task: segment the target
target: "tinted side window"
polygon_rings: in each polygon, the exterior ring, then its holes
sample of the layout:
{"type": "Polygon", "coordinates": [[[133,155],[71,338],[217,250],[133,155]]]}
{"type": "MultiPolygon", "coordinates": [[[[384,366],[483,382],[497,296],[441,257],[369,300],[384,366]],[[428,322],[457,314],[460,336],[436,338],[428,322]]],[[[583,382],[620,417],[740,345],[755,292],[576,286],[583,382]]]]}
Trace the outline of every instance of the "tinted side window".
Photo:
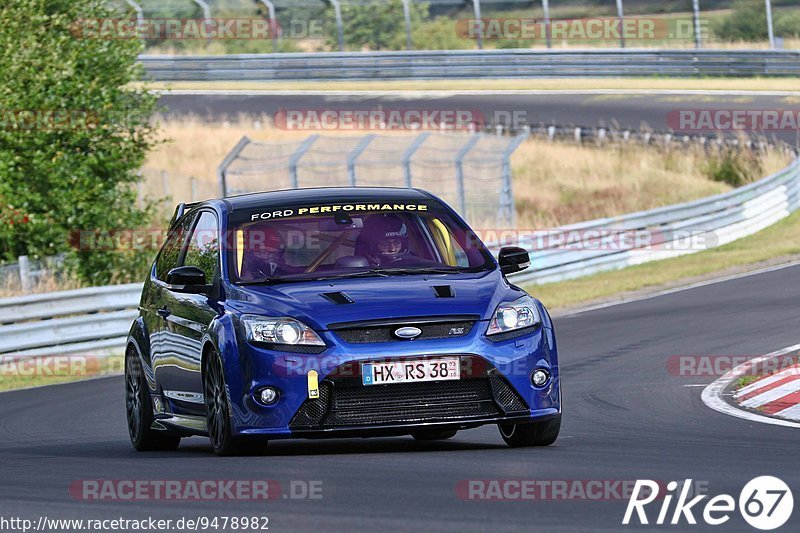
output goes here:
{"type": "Polygon", "coordinates": [[[186,253],[183,263],[184,266],[195,266],[204,271],[208,284],[214,278],[219,262],[219,246],[216,216],[211,213],[206,211],[200,214],[196,225],[188,242],[186,253]]]}
{"type": "Polygon", "coordinates": [[[194,217],[188,216],[169,234],[156,262],[156,276],[159,280],[166,281],[167,273],[178,265],[178,260],[185,240],[186,234],[194,217]]]}

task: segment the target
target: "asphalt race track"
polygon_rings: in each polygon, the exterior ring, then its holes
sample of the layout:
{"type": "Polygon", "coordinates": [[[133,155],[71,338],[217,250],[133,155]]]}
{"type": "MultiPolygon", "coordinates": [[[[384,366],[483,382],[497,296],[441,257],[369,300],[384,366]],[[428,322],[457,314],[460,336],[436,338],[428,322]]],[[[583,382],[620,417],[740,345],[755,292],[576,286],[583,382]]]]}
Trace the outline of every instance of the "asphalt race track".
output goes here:
{"type": "MultiPolygon", "coordinates": [[[[657,131],[678,130],[667,118],[671,112],[683,110],[791,110],[797,110],[798,96],[754,95],[642,94],[518,94],[500,95],[484,94],[470,95],[447,93],[441,96],[420,96],[389,93],[381,96],[361,95],[317,96],[311,95],[264,94],[248,95],[223,94],[205,95],[198,94],[176,95],[163,94],[159,103],[166,107],[168,116],[197,115],[206,118],[236,117],[242,114],[274,116],[279,110],[312,109],[360,110],[387,109],[458,110],[479,111],[490,121],[497,111],[507,116],[515,112],[530,125],[577,125],[587,127],[614,127],[637,130],[649,128],[657,131]]],[[[800,145],[799,133],[797,129],[768,132],[768,137],[773,136],[795,146],[800,145]]]]}
{"type": "MultiPolygon", "coordinates": [[[[467,531],[506,530],[533,531],[626,530],[621,524],[627,501],[465,501],[456,496],[455,487],[460,480],[519,479],[554,480],[699,480],[707,482],[708,493],[738,495],[745,483],[758,475],[774,475],[784,479],[800,498],[800,469],[797,465],[798,430],[749,422],[712,411],[700,401],[702,386],[714,377],[678,377],[667,372],[666,362],[672,354],[763,354],[800,342],[800,267],[796,266],[557,319],[564,388],[565,417],[560,439],[549,449],[507,449],[494,426],[462,432],[449,442],[421,443],[406,437],[357,440],[271,442],[267,456],[217,459],[204,438],[190,438],[174,453],[136,454],[128,443],[121,377],[0,394],[0,516],[67,518],[170,518],[209,516],[269,516],[270,531],[347,531],[359,528],[380,531],[467,531]],[[68,493],[71,483],[84,479],[211,480],[266,479],[279,481],[286,493],[290,480],[322,480],[323,499],[250,502],[81,501],[68,493]]],[[[719,531],[753,531],[736,511],[719,531]]],[[[796,511],[784,530],[797,530],[800,514],[796,511]]],[[[684,520],[678,530],[705,529],[709,526],[688,526],[684,520]]],[[[654,521],[660,504],[654,504],[647,515],[654,521]]]]}

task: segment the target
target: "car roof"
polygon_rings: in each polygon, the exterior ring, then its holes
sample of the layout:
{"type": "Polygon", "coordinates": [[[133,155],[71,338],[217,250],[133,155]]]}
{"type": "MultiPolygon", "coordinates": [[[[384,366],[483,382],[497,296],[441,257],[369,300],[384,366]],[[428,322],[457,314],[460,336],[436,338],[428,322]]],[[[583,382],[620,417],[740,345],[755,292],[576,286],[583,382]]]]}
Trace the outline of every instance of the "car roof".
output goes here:
{"type": "Polygon", "coordinates": [[[407,201],[436,200],[433,196],[423,190],[417,189],[394,187],[324,187],[320,188],[296,189],[253,193],[227,197],[223,199],[209,201],[208,203],[219,202],[224,204],[227,211],[234,211],[289,206],[318,203],[385,201],[390,202],[407,201]]]}

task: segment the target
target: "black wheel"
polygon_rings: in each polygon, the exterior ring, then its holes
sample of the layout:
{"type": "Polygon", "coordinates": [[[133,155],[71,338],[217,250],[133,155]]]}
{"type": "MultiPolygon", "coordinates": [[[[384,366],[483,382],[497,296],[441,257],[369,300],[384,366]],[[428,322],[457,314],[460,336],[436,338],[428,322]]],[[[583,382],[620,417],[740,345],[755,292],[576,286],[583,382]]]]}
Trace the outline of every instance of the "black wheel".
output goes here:
{"type": "Polygon", "coordinates": [[[207,429],[213,452],[219,456],[246,455],[253,455],[262,453],[266,450],[267,440],[255,438],[244,439],[234,437],[232,433],[230,410],[222,365],[218,354],[212,352],[209,356],[203,377],[205,402],[207,413],[207,429]]]}
{"type": "Polygon", "coordinates": [[[125,387],[127,422],[131,443],[137,451],[175,450],[179,446],[181,437],[166,430],[156,430],[152,428],[154,420],[152,402],[141,362],[135,349],[130,346],[126,352],[125,367],[125,387]]]}
{"type": "Polygon", "coordinates": [[[506,443],[511,447],[549,446],[556,441],[560,431],[561,419],[561,414],[551,419],[545,421],[525,424],[498,424],[501,435],[506,443]]]}
{"type": "Polygon", "coordinates": [[[452,438],[457,434],[457,430],[419,430],[411,434],[414,439],[420,441],[446,440],[452,438]]]}

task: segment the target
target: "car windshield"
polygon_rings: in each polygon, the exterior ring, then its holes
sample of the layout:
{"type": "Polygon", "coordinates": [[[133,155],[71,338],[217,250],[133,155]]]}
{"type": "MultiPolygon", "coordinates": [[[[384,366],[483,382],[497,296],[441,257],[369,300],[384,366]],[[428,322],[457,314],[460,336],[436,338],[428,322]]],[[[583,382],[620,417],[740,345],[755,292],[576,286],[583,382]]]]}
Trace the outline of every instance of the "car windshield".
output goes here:
{"type": "MultiPolygon", "coordinates": [[[[298,209],[272,210],[250,214],[240,223],[232,222],[232,251],[229,262],[232,281],[243,283],[262,283],[369,276],[384,276],[465,272],[476,272],[495,268],[494,262],[475,234],[446,210],[425,205],[423,210],[378,210],[364,213],[352,212],[363,205],[329,206],[298,209]]],[[[383,204],[382,207],[418,207],[404,204],[383,204]]]]}

